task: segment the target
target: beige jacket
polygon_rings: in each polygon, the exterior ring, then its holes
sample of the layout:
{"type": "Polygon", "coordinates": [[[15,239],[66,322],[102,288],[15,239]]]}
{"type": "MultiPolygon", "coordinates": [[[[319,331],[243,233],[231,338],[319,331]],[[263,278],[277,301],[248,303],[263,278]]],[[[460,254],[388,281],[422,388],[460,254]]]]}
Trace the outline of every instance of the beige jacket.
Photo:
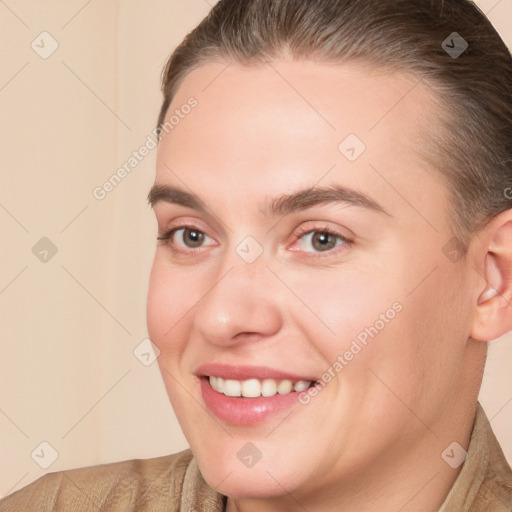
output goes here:
{"type": "MultiPolygon", "coordinates": [[[[132,460],[50,473],[0,501],[0,512],[131,512],[225,512],[226,498],[210,487],[203,478],[191,451],[187,449],[178,453],[157,458],[132,460]]],[[[439,512],[512,512],[512,472],[496,439],[483,409],[478,405],[467,458],[458,477],[439,512]]]]}

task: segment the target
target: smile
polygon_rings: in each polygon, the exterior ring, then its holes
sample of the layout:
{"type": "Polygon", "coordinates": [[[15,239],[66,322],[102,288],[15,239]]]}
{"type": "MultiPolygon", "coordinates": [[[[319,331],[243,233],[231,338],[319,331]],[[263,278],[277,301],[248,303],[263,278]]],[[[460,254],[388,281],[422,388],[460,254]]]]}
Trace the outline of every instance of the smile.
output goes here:
{"type": "Polygon", "coordinates": [[[254,426],[264,423],[275,415],[293,407],[299,403],[299,397],[318,382],[312,372],[308,370],[296,374],[288,371],[265,366],[243,365],[230,365],[217,362],[204,364],[194,370],[194,374],[198,379],[199,393],[207,410],[219,419],[230,424],[240,426],[254,426]]]}

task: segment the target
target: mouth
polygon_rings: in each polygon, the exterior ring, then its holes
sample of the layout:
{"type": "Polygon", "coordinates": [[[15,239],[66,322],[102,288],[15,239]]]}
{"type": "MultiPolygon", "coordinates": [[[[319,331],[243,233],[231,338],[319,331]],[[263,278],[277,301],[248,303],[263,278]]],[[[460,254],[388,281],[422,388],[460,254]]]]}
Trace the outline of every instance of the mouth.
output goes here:
{"type": "Polygon", "coordinates": [[[310,375],[297,375],[267,367],[243,366],[232,366],[216,363],[201,366],[194,374],[199,378],[200,392],[207,409],[217,417],[227,423],[239,426],[255,426],[264,422],[279,412],[298,405],[301,394],[319,382],[310,375]]]}

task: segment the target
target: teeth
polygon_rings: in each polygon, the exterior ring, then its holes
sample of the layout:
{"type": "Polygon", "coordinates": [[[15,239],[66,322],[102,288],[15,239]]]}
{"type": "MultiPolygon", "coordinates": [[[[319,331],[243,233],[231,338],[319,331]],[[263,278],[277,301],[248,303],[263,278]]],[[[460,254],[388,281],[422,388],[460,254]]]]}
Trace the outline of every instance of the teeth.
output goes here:
{"type": "Polygon", "coordinates": [[[261,392],[262,396],[267,397],[273,396],[278,393],[277,392],[277,384],[275,380],[273,379],[265,379],[262,383],[261,388],[261,392]]]}
{"type": "Polygon", "coordinates": [[[294,387],[294,390],[298,392],[302,391],[306,389],[310,386],[311,382],[307,381],[300,381],[296,383],[294,387]]]}
{"type": "Polygon", "coordinates": [[[245,397],[256,397],[260,396],[261,390],[261,385],[257,379],[251,379],[242,382],[241,387],[241,395],[245,397]]]}
{"type": "Polygon", "coordinates": [[[292,381],[288,380],[283,380],[278,384],[277,388],[277,392],[280,394],[287,394],[291,392],[293,387],[292,381]]]}
{"type": "Polygon", "coordinates": [[[274,379],[265,379],[261,382],[257,379],[250,379],[243,381],[228,379],[224,379],[220,377],[210,376],[209,381],[212,388],[216,391],[230,397],[238,397],[255,398],[260,396],[269,397],[279,394],[288,394],[294,391],[299,392],[308,388],[314,382],[310,381],[298,381],[294,383],[288,379],[277,381],[274,379]]]}
{"type": "Polygon", "coordinates": [[[240,381],[232,380],[224,380],[223,393],[227,396],[236,397],[240,397],[242,393],[241,394],[242,388],[242,384],[240,381]]]}

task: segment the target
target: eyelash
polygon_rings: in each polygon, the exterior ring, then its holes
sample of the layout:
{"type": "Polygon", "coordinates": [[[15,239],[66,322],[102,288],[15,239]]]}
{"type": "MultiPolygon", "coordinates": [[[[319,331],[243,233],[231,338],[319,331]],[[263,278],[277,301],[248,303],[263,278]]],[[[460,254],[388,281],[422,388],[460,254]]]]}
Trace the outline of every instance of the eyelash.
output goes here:
{"type": "MultiPolygon", "coordinates": [[[[336,250],[345,247],[352,247],[353,241],[339,233],[326,226],[322,227],[303,228],[294,234],[295,242],[299,240],[304,236],[311,233],[316,233],[327,234],[339,239],[343,242],[342,246],[337,246],[330,250],[324,252],[310,253],[308,251],[308,257],[319,258],[331,256],[339,251],[336,250]]],[[[173,235],[178,231],[183,229],[187,229],[201,233],[206,234],[195,226],[187,224],[173,227],[168,230],[161,236],[157,238],[157,241],[164,241],[175,255],[187,255],[187,254],[199,252],[201,248],[184,250],[178,249],[171,243],[173,235]]]]}

